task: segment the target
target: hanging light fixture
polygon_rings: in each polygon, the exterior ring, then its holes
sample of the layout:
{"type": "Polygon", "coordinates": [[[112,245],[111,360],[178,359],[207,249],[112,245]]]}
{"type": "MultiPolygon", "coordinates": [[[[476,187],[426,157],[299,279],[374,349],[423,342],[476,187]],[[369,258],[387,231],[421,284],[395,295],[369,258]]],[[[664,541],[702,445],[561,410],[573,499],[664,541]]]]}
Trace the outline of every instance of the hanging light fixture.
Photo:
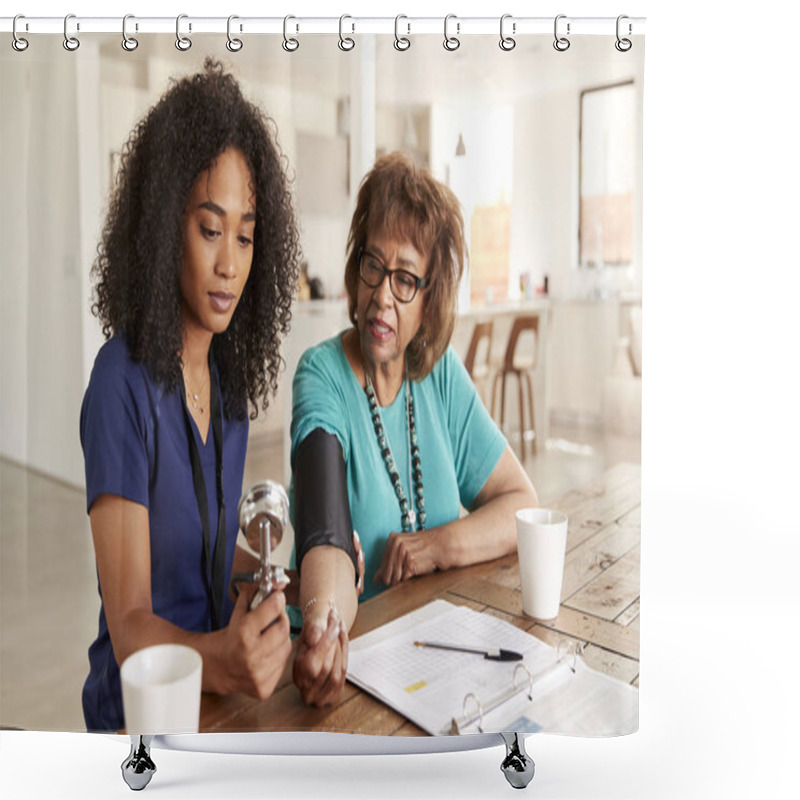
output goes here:
{"type": "Polygon", "coordinates": [[[458,141],[455,153],[456,157],[465,156],[466,152],[462,134],[459,133],[458,141]]]}

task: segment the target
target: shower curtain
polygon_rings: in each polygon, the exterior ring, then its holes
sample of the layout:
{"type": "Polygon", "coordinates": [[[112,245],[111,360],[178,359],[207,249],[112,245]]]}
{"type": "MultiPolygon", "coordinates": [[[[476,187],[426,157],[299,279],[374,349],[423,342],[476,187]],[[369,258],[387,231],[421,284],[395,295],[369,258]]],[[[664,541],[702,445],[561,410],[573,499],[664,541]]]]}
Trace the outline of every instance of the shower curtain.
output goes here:
{"type": "MultiPolygon", "coordinates": [[[[293,376],[302,352],[349,326],[343,283],[346,241],[357,188],[377,157],[398,150],[452,190],[462,205],[470,256],[458,298],[459,316],[451,346],[463,360],[476,322],[493,321],[495,349],[487,355],[490,378],[501,368],[508,332],[516,316],[535,312],[540,320],[530,419],[509,391],[508,408],[492,412],[544,500],[566,503],[571,522],[561,614],[544,626],[521,613],[518,569],[512,564],[476,587],[458,580],[435,596],[524,631],[556,650],[564,643],[597,677],[585,690],[624,698],[625,708],[566,728],[554,722],[543,729],[597,735],[631,733],[638,725],[638,473],[641,396],[642,179],[641,158],[644,39],[622,48],[612,26],[607,35],[549,34],[517,35],[510,19],[498,34],[462,36],[454,18],[438,33],[416,33],[397,19],[393,34],[364,34],[341,21],[341,33],[302,35],[288,21],[284,36],[240,34],[242,48],[226,49],[226,36],[179,31],[192,45],[180,50],[172,33],[139,33],[136,49],[122,48],[119,33],[72,33],[81,45],[70,51],[61,35],[32,36],[25,51],[2,44],[2,402],[3,614],[0,725],[33,730],[85,730],[79,704],[99,608],[94,557],[85,505],[83,460],[78,432],[81,401],[103,336],[91,309],[93,285],[90,273],[123,144],[141,116],[168,88],[170,79],[199,72],[207,55],[216,58],[237,78],[245,94],[270,116],[286,162],[300,232],[303,276],[283,352],[285,367],[271,408],[251,426],[245,484],[266,475],[288,487],[291,476],[288,444],[293,376]],[[622,512],[597,519],[592,492],[608,494],[608,507],[622,512]]],[[[348,683],[344,700],[332,713],[304,710],[289,677],[270,701],[204,697],[200,725],[216,731],[318,729],[338,732],[423,735],[423,728],[399,709],[348,683]]],[[[412,583],[395,615],[413,611],[432,599],[430,593],[415,597],[412,583]]],[[[274,559],[290,566],[293,538],[286,536],[274,559]]],[[[481,396],[491,412],[492,400],[484,387],[481,396]]]]}

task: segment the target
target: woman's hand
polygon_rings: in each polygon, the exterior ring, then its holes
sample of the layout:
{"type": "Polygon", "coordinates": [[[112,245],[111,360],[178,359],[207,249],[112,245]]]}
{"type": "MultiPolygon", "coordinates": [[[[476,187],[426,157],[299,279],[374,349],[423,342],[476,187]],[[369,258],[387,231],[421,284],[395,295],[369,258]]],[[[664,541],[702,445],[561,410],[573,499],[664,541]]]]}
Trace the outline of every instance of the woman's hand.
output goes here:
{"type": "Polygon", "coordinates": [[[440,566],[437,531],[430,530],[413,533],[391,533],[384,549],[381,566],[375,576],[375,583],[381,583],[390,586],[413,577],[430,573],[440,566]]]}
{"type": "Polygon", "coordinates": [[[289,621],[285,611],[285,598],[282,591],[275,591],[264,601],[253,610],[249,610],[249,605],[258,588],[254,585],[244,585],[241,589],[228,625],[224,630],[218,655],[221,662],[219,667],[227,685],[225,693],[237,691],[244,692],[261,700],[268,698],[274,690],[282,674],[291,651],[289,632],[289,621]]]}
{"type": "Polygon", "coordinates": [[[336,609],[331,607],[326,617],[318,614],[309,614],[303,625],[302,632],[299,639],[293,670],[293,680],[300,691],[303,701],[308,705],[323,706],[335,703],[339,698],[345,682],[348,658],[348,638],[346,626],[342,623],[336,609]]]}

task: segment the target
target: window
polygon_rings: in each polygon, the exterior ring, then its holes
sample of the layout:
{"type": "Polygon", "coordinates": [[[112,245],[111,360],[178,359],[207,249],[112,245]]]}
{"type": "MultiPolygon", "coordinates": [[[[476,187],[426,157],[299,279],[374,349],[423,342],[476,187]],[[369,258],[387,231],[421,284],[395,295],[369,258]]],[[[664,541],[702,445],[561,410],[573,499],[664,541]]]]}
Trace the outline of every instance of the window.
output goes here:
{"type": "Polygon", "coordinates": [[[627,266],[633,262],[634,243],[636,108],[635,85],[631,82],[586,90],[581,93],[580,114],[580,187],[579,264],[586,267],[627,266]]]}

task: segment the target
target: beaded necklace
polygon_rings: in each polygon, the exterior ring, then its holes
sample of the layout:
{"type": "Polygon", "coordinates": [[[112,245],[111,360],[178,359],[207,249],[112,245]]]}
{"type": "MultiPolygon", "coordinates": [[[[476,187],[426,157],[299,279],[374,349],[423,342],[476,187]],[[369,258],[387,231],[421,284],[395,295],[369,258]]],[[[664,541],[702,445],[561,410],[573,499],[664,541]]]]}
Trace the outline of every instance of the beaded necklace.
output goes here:
{"type": "Polygon", "coordinates": [[[413,487],[418,514],[410,507],[402,486],[387,434],[383,425],[380,409],[371,380],[366,372],[366,391],[373,424],[380,449],[396,495],[400,506],[403,532],[411,532],[416,521],[418,531],[425,530],[426,516],[420,454],[416,433],[413,394],[409,389],[407,377],[405,383],[409,459],[409,488],[413,487]]]}

